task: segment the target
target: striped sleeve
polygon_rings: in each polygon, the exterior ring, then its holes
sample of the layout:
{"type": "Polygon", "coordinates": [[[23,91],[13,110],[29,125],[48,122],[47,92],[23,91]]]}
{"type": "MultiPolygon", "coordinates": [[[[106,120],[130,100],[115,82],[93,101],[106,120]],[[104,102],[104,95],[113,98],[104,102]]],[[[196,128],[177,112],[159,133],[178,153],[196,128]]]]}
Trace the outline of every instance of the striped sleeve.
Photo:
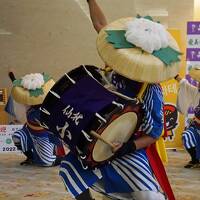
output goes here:
{"type": "Polygon", "coordinates": [[[145,112],[145,116],[144,117],[143,122],[140,128],[143,131],[154,138],[158,138],[162,133],[163,125],[163,98],[162,91],[160,85],[156,84],[152,84],[148,86],[148,87],[143,98],[143,108],[145,112]]]}

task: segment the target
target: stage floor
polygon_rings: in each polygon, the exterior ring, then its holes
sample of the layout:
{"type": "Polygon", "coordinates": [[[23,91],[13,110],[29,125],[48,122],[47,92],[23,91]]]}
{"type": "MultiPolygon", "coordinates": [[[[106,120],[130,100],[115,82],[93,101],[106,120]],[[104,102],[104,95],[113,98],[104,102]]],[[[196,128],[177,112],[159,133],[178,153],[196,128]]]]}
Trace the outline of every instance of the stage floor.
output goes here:
{"type": "MultiPolygon", "coordinates": [[[[20,166],[19,163],[24,159],[23,155],[4,154],[0,154],[0,200],[71,200],[69,194],[65,191],[64,186],[59,178],[58,173],[59,168],[57,167],[48,168],[42,167],[24,166],[20,166]]],[[[168,153],[169,159],[169,163],[165,166],[173,189],[177,200],[200,200],[200,169],[184,169],[183,167],[189,158],[187,154],[183,151],[175,151],[169,150],[168,153]]],[[[101,200],[101,195],[94,193],[93,194],[96,200],[101,200]]]]}

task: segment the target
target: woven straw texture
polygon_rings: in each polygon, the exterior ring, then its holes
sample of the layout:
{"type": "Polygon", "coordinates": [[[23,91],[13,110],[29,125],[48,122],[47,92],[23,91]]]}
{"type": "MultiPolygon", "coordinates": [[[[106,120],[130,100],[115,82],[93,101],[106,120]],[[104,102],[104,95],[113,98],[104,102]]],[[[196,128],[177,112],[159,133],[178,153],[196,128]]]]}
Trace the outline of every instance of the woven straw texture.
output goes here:
{"type": "Polygon", "coordinates": [[[41,104],[49,91],[54,84],[55,83],[53,79],[51,79],[45,83],[42,87],[44,94],[42,95],[37,96],[39,97],[30,96],[30,94],[28,90],[21,87],[16,86],[12,88],[12,95],[15,101],[22,104],[29,105],[37,105],[41,104]]]}
{"type": "Polygon", "coordinates": [[[200,69],[197,69],[193,68],[189,71],[189,75],[195,80],[199,82],[200,82],[200,69]]]}
{"type": "MultiPolygon", "coordinates": [[[[97,49],[100,56],[105,63],[115,71],[120,74],[130,79],[141,82],[156,83],[164,81],[172,78],[179,73],[180,66],[180,62],[176,62],[171,64],[170,66],[166,66],[161,60],[154,56],[148,53],[141,50],[141,48],[116,49],[112,45],[106,41],[107,34],[105,30],[125,30],[125,24],[133,18],[122,18],[108,25],[103,29],[100,32],[97,38],[97,49]]],[[[179,48],[174,38],[168,33],[170,42],[169,46],[179,51],[179,48]]]]}

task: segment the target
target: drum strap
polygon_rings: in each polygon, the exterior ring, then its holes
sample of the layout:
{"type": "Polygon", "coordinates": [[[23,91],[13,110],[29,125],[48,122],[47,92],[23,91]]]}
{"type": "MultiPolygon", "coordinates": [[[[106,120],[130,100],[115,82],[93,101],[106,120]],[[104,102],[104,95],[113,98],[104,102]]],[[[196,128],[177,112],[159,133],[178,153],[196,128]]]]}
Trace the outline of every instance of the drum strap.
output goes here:
{"type": "Polygon", "coordinates": [[[168,198],[168,200],[175,200],[175,198],[171,187],[166,173],[165,169],[161,160],[156,149],[156,148],[155,144],[152,144],[151,146],[146,149],[147,156],[152,169],[162,189],[167,196],[168,198]]]}

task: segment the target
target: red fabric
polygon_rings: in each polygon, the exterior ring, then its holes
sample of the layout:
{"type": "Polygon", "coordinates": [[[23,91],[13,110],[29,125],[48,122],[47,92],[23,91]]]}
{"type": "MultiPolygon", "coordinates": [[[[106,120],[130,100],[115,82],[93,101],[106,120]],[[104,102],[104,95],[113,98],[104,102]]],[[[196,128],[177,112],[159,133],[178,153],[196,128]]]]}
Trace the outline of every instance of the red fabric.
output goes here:
{"type": "Polygon", "coordinates": [[[164,133],[162,137],[166,138],[167,136],[168,138],[168,135],[166,123],[166,118],[164,108],[163,106],[163,114],[164,112],[163,116],[164,120],[164,125],[163,123],[164,127],[163,126],[164,130],[164,133]]]}
{"type": "Polygon", "coordinates": [[[166,173],[165,169],[161,160],[156,149],[156,148],[155,144],[152,144],[151,146],[146,149],[147,156],[149,160],[151,167],[154,173],[157,180],[165,194],[167,195],[168,199],[169,200],[175,200],[175,198],[171,187],[166,173]]]}
{"type": "Polygon", "coordinates": [[[64,146],[59,145],[61,146],[56,146],[56,150],[55,148],[56,154],[58,156],[64,156],[65,155],[65,151],[63,147],[64,146]]]}

